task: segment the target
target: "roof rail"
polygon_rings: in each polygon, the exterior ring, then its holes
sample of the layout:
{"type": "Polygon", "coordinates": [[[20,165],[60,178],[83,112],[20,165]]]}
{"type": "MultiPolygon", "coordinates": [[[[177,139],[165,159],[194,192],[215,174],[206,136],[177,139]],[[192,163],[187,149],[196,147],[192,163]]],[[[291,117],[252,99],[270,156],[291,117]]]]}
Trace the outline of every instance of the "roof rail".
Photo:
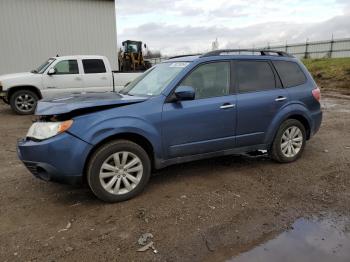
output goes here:
{"type": "Polygon", "coordinates": [[[179,55],[170,57],[167,59],[172,59],[184,57],[192,56],[196,56],[203,55],[202,53],[197,53],[193,54],[179,55]]]}
{"type": "Polygon", "coordinates": [[[257,53],[261,53],[259,54],[263,56],[266,55],[270,55],[270,53],[274,53],[278,55],[279,56],[289,57],[293,57],[293,56],[283,51],[266,49],[223,49],[219,50],[211,51],[202,55],[201,57],[208,57],[213,56],[226,55],[223,53],[236,53],[240,54],[242,52],[251,52],[252,54],[257,53]]]}

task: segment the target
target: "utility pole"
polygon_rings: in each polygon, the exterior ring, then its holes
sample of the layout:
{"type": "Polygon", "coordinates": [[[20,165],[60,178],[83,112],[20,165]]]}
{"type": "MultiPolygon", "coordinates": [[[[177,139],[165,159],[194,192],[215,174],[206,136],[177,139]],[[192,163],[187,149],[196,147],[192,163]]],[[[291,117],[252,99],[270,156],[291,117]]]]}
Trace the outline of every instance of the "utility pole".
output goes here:
{"type": "Polygon", "coordinates": [[[309,41],[308,37],[306,40],[305,49],[304,59],[305,59],[309,58],[309,51],[308,53],[309,45],[308,39],[309,41]]]}
{"type": "Polygon", "coordinates": [[[328,54],[328,58],[332,58],[333,49],[334,41],[334,37],[332,32],[332,36],[330,44],[330,50],[328,54]]]}

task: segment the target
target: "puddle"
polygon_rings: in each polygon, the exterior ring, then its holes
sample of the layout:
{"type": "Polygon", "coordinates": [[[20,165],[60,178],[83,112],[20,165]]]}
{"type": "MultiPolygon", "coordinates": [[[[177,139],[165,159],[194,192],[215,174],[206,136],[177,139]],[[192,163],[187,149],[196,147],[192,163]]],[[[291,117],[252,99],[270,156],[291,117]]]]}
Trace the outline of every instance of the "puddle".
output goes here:
{"type": "Polygon", "coordinates": [[[279,235],[274,239],[267,242],[248,251],[226,261],[231,262],[249,262],[253,261],[260,262],[296,262],[312,261],[323,262],[350,262],[350,241],[349,222],[331,220],[322,220],[322,221],[302,219],[298,219],[293,225],[293,229],[285,232],[279,235]]]}

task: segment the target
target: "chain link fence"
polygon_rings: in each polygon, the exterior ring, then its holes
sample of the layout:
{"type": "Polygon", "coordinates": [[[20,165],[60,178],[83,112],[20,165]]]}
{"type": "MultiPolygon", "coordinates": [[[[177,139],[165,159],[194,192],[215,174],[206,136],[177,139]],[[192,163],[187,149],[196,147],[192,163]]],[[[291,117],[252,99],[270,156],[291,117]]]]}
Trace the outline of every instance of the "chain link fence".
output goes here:
{"type": "MultiPolygon", "coordinates": [[[[300,59],[305,58],[333,58],[350,57],[350,38],[344,38],[342,39],[334,39],[322,41],[313,41],[311,42],[307,41],[304,43],[277,45],[269,45],[261,47],[257,49],[268,49],[273,50],[284,51],[293,55],[300,59]]],[[[155,58],[149,59],[152,65],[160,63],[169,57],[161,57],[159,58],[155,58]]]]}
{"type": "Polygon", "coordinates": [[[323,41],[318,41],[310,42],[306,41],[305,43],[294,44],[290,44],[270,46],[266,46],[263,48],[274,50],[284,51],[289,53],[299,58],[333,58],[346,57],[350,57],[350,38],[346,38],[342,39],[334,39],[323,41]]]}

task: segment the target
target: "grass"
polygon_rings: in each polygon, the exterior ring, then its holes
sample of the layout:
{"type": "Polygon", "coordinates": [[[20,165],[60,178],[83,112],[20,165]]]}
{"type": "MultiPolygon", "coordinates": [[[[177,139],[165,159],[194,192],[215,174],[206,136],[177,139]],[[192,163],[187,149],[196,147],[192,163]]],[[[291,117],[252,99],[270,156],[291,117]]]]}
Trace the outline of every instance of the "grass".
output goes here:
{"type": "Polygon", "coordinates": [[[335,88],[350,89],[350,58],[326,58],[322,59],[306,59],[302,61],[308,69],[313,76],[315,80],[319,86],[324,89],[333,89],[335,88]]]}

